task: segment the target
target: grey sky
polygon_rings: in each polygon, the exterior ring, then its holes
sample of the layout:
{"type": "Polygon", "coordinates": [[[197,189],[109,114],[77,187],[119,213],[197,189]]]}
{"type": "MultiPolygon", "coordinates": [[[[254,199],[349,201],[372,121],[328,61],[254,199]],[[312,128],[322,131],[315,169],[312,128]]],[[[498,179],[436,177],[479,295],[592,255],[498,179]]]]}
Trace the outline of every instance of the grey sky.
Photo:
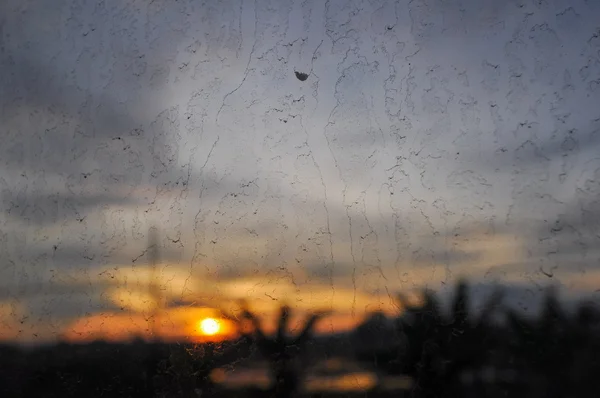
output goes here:
{"type": "MultiPolygon", "coordinates": [[[[600,215],[600,3],[593,1],[477,1],[226,1],[201,3],[194,1],[10,1],[0,4],[0,99],[2,144],[0,148],[0,272],[5,298],[3,312],[36,318],[56,312],[56,321],[116,305],[102,294],[105,284],[123,287],[123,280],[107,281],[98,275],[115,268],[142,273],[149,260],[143,255],[150,225],[160,226],[165,273],[180,281],[224,281],[263,277],[265,282],[284,279],[298,286],[314,284],[378,295],[428,283],[434,288],[463,274],[489,284],[498,281],[530,285],[559,281],[572,292],[589,291],[600,281],[598,223],[600,215]],[[24,285],[46,286],[56,280],[65,290],[49,288],[46,296],[67,304],[40,306],[21,294],[24,285]],[[309,74],[305,82],[295,78],[295,71],[309,74]],[[76,291],[70,300],[63,292],[76,291]]],[[[173,295],[224,298],[226,288],[191,288],[184,282],[173,285],[173,295]]]]}

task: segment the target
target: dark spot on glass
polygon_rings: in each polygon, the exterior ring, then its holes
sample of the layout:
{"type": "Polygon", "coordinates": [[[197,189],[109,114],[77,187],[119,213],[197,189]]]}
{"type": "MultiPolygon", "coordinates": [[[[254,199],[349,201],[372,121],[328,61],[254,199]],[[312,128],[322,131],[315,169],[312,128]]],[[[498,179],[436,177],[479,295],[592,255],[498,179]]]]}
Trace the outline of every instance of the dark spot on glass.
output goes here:
{"type": "Polygon", "coordinates": [[[295,70],[295,74],[297,78],[301,81],[303,81],[307,80],[308,76],[308,74],[296,71],[295,70]]]}

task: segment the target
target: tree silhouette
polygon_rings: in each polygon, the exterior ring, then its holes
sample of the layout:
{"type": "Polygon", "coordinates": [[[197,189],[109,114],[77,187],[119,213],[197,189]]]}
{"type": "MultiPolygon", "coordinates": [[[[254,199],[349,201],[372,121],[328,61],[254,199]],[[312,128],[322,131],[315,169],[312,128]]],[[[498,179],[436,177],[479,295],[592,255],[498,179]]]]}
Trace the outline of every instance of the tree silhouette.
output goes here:
{"type": "Polygon", "coordinates": [[[396,374],[400,372],[401,353],[403,346],[403,342],[394,322],[381,311],[374,311],[356,328],[353,334],[354,339],[353,343],[355,357],[362,362],[368,362],[374,364],[377,369],[385,373],[392,374],[396,374]]]}
{"type": "Polygon", "coordinates": [[[590,391],[600,391],[600,379],[597,374],[600,374],[600,342],[598,338],[600,335],[600,312],[595,304],[589,301],[584,301],[579,303],[578,307],[573,320],[574,329],[572,338],[574,342],[573,348],[575,351],[571,368],[571,376],[573,392],[573,396],[585,396],[590,391]]]}
{"type": "Polygon", "coordinates": [[[594,348],[599,349],[595,341],[597,330],[598,313],[590,303],[581,303],[574,314],[569,314],[559,303],[557,292],[555,288],[549,288],[546,292],[541,313],[537,318],[530,318],[513,310],[507,312],[508,324],[513,337],[511,344],[516,363],[521,375],[527,375],[529,384],[533,384],[540,396],[551,397],[564,397],[578,388],[583,384],[583,380],[575,381],[590,372],[589,366],[594,359],[586,354],[594,348]]]}
{"type": "Polygon", "coordinates": [[[500,290],[495,291],[485,303],[478,317],[470,314],[469,303],[468,285],[466,281],[460,281],[457,285],[449,314],[442,310],[434,293],[428,290],[423,291],[423,302],[420,306],[411,305],[401,294],[398,299],[406,311],[398,320],[398,326],[406,341],[406,347],[401,360],[401,372],[412,377],[415,383],[413,395],[420,397],[431,397],[459,395],[462,387],[460,377],[468,371],[477,372],[488,362],[494,338],[491,317],[502,299],[502,294],[500,290]]]}
{"type": "Polygon", "coordinates": [[[246,303],[242,302],[242,318],[251,322],[253,328],[250,334],[244,336],[251,339],[263,357],[268,361],[274,382],[273,391],[276,397],[290,397],[298,390],[300,379],[300,370],[296,365],[295,360],[302,355],[310,338],[315,325],[326,313],[322,312],[314,313],[307,318],[300,332],[296,336],[291,336],[288,330],[291,310],[286,304],[280,307],[277,329],[275,335],[269,336],[265,333],[257,316],[250,311],[246,303]]]}

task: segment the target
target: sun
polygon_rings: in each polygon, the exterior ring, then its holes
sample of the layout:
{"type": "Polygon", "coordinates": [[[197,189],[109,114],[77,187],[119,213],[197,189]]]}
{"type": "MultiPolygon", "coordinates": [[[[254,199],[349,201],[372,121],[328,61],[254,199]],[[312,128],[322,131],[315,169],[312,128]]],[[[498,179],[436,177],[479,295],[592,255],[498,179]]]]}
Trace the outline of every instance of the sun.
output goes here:
{"type": "Polygon", "coordinates": [[[220,322],[213,318],[205,318],[199,322],[199,326],[201,333],[208,336],[212,336],[216,334],[220,331],[221,327],[220,322]]]}

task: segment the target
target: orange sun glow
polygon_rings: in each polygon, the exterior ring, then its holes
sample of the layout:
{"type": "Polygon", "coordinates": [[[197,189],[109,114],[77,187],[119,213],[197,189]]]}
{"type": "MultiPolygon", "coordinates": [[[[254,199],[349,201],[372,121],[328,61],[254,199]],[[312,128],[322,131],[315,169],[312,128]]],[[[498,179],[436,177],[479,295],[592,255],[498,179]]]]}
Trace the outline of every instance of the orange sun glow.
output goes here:
{"type": "Polygon", "coordinates": [[[199,329],[201,333],[207,336],[212,336],[218,334],[221,329],[221,327],[220,322],[213,318],[205,318],[199,322],[199,329]]]}

